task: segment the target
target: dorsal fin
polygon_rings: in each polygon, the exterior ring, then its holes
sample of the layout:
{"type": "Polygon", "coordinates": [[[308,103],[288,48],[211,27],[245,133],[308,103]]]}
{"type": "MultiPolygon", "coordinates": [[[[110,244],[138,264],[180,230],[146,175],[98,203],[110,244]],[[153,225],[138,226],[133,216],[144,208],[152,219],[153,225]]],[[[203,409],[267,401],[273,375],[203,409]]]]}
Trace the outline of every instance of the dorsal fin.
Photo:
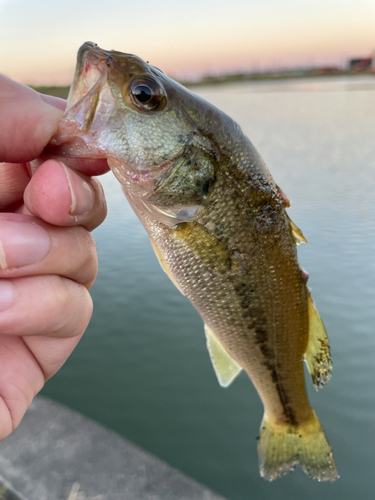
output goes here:
{"type": "Polygon", "coordinates": [[[290,207],[291,201],[288,197],[282,190],[278,185],[277,187],[278,193],[281,199],[284,206],[285,207],[290,207]]]}
{"type": "Polygon", "coordinates": [[[301,229],[291,220],[289,216],[288,216],[292,234],[297,245],[301,244],[302,243],[307,243],[307,239],[304,236],[301,229]]]}
{"type": "Polygon", "coordinates": [[[307,299],[308,305],[309,327],[309,337],[305,356],[305,360],[314,385],[316,389],[324,386],[331,376],[332,366],[332,362],[328,337],[322,319],[321,319],[309,292],[308,291],[307,299]]]}
{"type": "Polygon", "coordinates": [[[229,355],[215,335],[209,327],[205,324],[205,332],[207,341],[207,345],[211,360],[220,385],[223,387],[228,387],[242,370],[241,366],[229,355]]]}
{"type": "Polygon", "coordinates": [[[184,295],[185,295],[176,281],[172,273],[164,259],[159,249],[153,239],[150,236],[150,239],[151,245],[154,251],[163,270],[168,276],[172,282],[180,292],[184,295]]]}

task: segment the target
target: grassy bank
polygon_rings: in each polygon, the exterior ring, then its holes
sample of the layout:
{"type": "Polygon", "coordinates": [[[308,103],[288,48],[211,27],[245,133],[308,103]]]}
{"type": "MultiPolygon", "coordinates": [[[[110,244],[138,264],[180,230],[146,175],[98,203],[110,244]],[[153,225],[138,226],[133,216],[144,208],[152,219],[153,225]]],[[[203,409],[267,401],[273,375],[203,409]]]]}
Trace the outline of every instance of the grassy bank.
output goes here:
{"type": "Polygon", "coordinates": [[[58,97],[65,99],[68,97],[70,86],[32,86],[32,88],[41,93],[58,97]]]}
{"type": "MultiPolygon", "coordinates": [[[[279,72],[275,72],[235,74],[216,76],[207,76],[196,82],[182,81],[180,83],[189,88],[196,86],[207,85],[213,85],[239,82],[270,81],[290,79],[309,78],[323,78],[329,76],[351,76],[360,74],[346,71],[328,71],[322,72],[315,69],[311,70],[299,71],[295,70],[279,72]]],[[[69,92],[70,86],[35,86],[31,87],[42,93],[59,97],[66,99],[69,92]]],[[[361,72],[361,74],[372,74],[375,78],[375,73],[365,72],[361,72]]]]}

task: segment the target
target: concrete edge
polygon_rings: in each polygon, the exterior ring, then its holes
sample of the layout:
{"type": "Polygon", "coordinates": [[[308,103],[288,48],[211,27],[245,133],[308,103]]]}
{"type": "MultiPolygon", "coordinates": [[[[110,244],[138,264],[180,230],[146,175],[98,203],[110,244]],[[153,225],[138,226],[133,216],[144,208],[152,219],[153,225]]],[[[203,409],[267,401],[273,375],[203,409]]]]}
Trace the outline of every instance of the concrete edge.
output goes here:
{"type": "Polygon", "coordinates": [[[223,500],[223,498],[139,447],[131,443],[113,431],[107,429],[90,419],[64,406],[43,397],[37,397],[31,405],[19,427],[15,432],[0,444],[0,472],[7,479],[3,481],[3,495],[0,500],[82,500],[223,500]]]}

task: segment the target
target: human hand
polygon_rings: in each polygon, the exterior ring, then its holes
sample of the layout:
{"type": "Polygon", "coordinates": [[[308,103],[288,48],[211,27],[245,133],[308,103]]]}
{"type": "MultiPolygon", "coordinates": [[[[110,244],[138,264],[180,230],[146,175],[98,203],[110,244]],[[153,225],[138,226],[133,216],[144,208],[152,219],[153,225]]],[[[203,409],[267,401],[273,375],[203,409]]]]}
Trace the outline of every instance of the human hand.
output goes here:
{"type": "MultiPolygon", "coordinates": [[[[100,183],[96,179],[75,171],[56,160],[43,158],[42,151],[55,132],[65,104],[63,100],[41,95],[0,75],[0,163],[0,204],[0,439],[4,439],[16,428],[33,398],[42,388],[46,380],[58,371],[77,344],[86,329],[92,314],[92,302],[88,290],[94,282],[97,272],[97,256],[94,242],[89,232],[99,225],[106,217],[106,203],[100,183]]],[[[99,166],[93,162],[73,162],[68,164],[90,174],[102,173],[107,169],[102,160],[99,166]]]]}

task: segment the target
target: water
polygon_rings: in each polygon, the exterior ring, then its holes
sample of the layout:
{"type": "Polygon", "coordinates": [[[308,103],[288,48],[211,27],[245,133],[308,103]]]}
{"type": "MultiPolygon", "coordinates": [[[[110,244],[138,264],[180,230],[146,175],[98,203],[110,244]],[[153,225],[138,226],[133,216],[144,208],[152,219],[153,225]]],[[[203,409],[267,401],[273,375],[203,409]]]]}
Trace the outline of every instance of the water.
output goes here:
{"type": "Polygon", "coordinates": [[[105,223],[94,232],[100,260],[100,273],[92,291],[95,307],[93,319],[85,336],[62,370],[46,385],[43,394],[68,405],[114,430],[232,500],[288,500],[292,499],[351,500],[355,498],[373,498],[375,450],[375,205],[375,78],[332,79],[233,85],[198,89],[199,94],[220,107],[238,121],[261,153],[277,182],[294,203],[288,212],[310,242],[299,247],[300,262],[309,272],[313,296],[329,332],[334,362],[333,378],[324,389],[316,393],[308,379],[311,401],[322,422],[333,449],[341,478],[334,484],[320,484],[311,480],[299,470],[270,484],[259,478],[255,440],[262,416],[262,406],[250,380],[243,374],[226,390],[219,388],[206,351],[202,321],[188,301],[175,289],[161,269],[150,247],[147,235],[127,204],[114,177],[108,174],[103,180],[109,203],[109,215],[105,223]]]}

